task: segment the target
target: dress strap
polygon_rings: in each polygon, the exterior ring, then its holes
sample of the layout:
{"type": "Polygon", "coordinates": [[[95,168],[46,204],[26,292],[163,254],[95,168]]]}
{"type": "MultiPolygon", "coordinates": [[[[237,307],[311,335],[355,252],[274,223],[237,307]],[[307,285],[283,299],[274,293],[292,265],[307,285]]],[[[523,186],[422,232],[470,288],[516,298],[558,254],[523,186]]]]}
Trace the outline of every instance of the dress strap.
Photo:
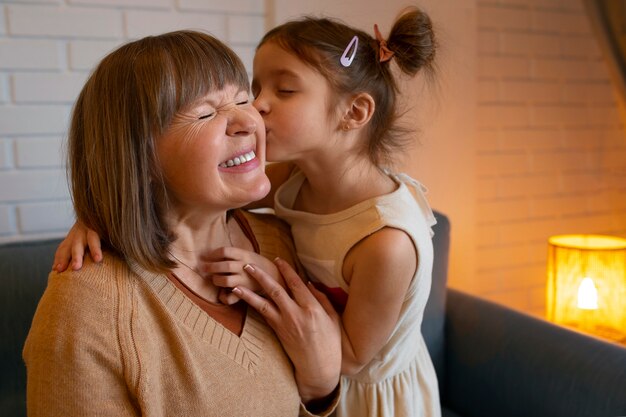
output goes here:
{"type": "Polygon", "coordinates": [[[422,213],[426,220],[426,222],[430,229],[430,233],[431,237],[434,236],[434,232],[432,228],[437,222],[426,196],[428,189],[422,184],[408,175],[403,173],[396,173],[386,172],[400,183],[403,183],[413,189],[413,194],[419,206],[422,213]]]}

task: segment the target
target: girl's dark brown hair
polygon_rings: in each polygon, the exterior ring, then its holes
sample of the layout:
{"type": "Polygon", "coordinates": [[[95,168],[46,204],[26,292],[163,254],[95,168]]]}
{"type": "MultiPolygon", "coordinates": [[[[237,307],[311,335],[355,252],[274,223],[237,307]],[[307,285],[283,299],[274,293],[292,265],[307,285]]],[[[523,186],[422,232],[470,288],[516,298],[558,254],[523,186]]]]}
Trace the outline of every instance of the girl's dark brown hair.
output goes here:
{"type": "Polygon", "coordinates": [[[339,95],[347,95],[363,92],[369,93],[375,101],[375,111],[368,128],[368,140],[363,149],[375,165],[382,166],[393,162],[392,154],[406,145],[411,131],[398,124],[399,113],[397,103],[398,86],[389,64],[394,61],[403,73],[414,77],[418,72],[424,72],[428,79],[433,79],[435,72],[434,62],[436,47],[436,43],[431,21],[427,14],[414,6],[404,10],[394,23],[387,41],[387,47],[395,53],[391,61],[379,62],[379,43],[373,36],[333,19],[306,17],[301,20],[291,21],[274,28],[263,37],[258,47],[268,42],[274,42],[287,51],[294,54],[323,75],[339,95]],[[358,48],[354,59],[349,67],[343,67],[340,63],[340,58],[355,34],[359,40],[358,48]]]}
{"type": "Polygon", "coordinates": [[[68,141],[68,172],[72,198],[78,220],[98,233],[105,245],[125,259],[135,261],[148,270],[163,271],[174,266],[168,255],[168,249],[174,237],[168,227],[163,215],[168,201],[156,154],[156,143],[168,127],[174,115],[210,92],[221,89],[229,83],[248,91],[249,87],[247,72],[238,56],[223,43],[207,34],[191,31],[179,31],[145,38],[123,45],[102,60],[84,86],[73,109],[68,141]]]}

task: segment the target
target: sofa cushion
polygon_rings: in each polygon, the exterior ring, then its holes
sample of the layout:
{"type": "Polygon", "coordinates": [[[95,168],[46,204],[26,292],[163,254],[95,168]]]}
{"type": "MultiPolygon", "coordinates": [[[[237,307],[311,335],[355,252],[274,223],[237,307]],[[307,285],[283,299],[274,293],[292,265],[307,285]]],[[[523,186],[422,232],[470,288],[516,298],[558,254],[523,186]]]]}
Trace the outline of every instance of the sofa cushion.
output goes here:
{"type": "Polygon", "coordinates": [[[22,358],[22,348],[31,325],[35,310],[47,284],[47,278],[51,269],[55,250],[61,240],[53,240],[13,243],[0,245],[0,270],[2,274],[0,278],[0,341],[0,388],[0,409],[5,416],[25,416],[25,403],[26,373],[22,358]]]}
{"type": "Polygon", "coordinates": [[[626,416],[626,350],[623,346],[581,333],[454,289],[449,289],[446,322],[446,371],[448,375],[444,391],[440,392],[444,405],[462,415],[477,417],[527,416],[540,417],[611,417],[626,416]]]}

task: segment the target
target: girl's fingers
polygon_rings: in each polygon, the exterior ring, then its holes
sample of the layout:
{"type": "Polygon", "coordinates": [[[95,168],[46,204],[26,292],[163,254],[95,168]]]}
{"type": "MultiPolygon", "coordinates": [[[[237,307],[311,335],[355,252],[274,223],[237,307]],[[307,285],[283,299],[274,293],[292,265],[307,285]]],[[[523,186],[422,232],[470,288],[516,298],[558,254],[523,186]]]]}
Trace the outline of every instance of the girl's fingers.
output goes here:
{"type": "Polygon", "coordinates": [[[220,247],[207,253],[202,256],[203,260],[207,262],[213,262],[222,260],[227,259],[239,259],[243,257],[247,251],[244,249],[233,247],[220,247]]]}
{"type": "Polygon", "coordinates": [[[241,284],[243,282],[248,282],[244,280],[238,275],[213,275],[209,277],[213,284],[219,287],[227,288],[231,288],[241,284]]]}
{"type": "Polygon", "coordinates": [[[55,253],[54,264],[53,270],[61,272],[70,267],[74,270],[79,270],[82,266],[86,247],[89,246],[90,250],[97,255],[91,257],[96,261],[102,260],[102,253],[99,236],[95,232],[90,230],[79,222],[72,226],[64,240],[60,244],[55,253]]]}
{"type": "Polygon", "coordinates": [[[65,271],[68,266],[69,259],[71,259],[71,253],[67,245],[63,241],[56,250],[54,259],[53,264],[53,270],[59,273],[65,271]]]}
{"type": "Polygon", "coordinates": [[[236,273],[240,273],[242,268],[242,262],[236,261],[218,261],[216,262],[209,262],[202,266],[202,270],[208,274],[221,274],[228,273],[232,274],[236,273]]]}
{"type": "Polygon", "coordinates": [[[82,267],[85,248],[85,243],[81,241],[77,242],[76,241],[72,244],[71,251],[71,268],[74,270],[80,270],[82,267]]]}
{"type": "Polygon", "coordinates": [[[103,257],[100,238],[96,232],[90,229],[89,229],[87,233],[87,243],[91,257],[96,263],[102,261],[103,257]]]}

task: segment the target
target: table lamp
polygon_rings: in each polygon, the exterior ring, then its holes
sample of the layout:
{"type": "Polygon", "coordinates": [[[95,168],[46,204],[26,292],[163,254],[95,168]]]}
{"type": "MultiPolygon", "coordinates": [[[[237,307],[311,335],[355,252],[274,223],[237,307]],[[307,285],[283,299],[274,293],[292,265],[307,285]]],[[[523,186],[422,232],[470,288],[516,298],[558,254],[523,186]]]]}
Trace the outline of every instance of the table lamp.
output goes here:
{"type": "Polygon", "coordinates": [[[550,237],[548,242],[547,299],[546,311],[548,320],[602,337],[611,339],[622,343],[626,342],[626,239],[611,236],[589,235],[561,235],[550,237]]]}

